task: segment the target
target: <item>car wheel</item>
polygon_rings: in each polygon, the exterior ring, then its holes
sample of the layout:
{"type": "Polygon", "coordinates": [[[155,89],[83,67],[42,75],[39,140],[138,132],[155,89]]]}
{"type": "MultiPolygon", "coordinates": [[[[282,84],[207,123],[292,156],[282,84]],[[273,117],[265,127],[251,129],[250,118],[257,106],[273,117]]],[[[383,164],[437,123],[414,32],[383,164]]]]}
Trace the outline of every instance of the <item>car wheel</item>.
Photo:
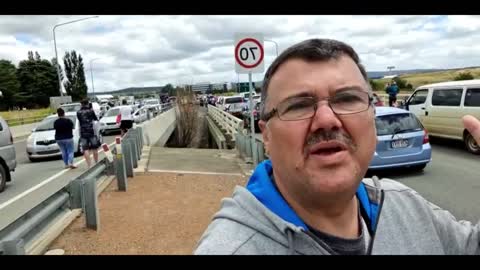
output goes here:
{"type": "Polygon", "coordinates": [[[473,137],[470,133],[466,133],[464,140],[465,146],[469,152],[474,154],[479,155],[480,153],[480,147],[477,143],[473,137]]]}
{"type": "Polygon", "coordinates": [[[2,165],[0,165],[0,192],[1,192],[5,189],[6,183],[6,182],[8,178],[9,171],[5,169],[6,168],[2,165]]]}

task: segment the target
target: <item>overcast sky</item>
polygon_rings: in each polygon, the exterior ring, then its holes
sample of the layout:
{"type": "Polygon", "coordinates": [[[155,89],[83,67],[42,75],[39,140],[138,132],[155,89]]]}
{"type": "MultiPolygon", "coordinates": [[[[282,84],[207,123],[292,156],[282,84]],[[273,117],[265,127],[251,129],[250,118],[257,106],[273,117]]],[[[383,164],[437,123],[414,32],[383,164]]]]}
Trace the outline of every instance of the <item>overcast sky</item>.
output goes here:
{"type": "MultiPolygon", "coordinates": [[[[331,38],[345,41],[355,48],[368,71],[385,71],[387,66],[393,65],[398,69],[437,68],[450,68],[480,65],[480,16],[305,16],[199,16],[118,16],[102,15],[96,18],[57,27],[56,34],[58,54],[62,59],[66,51],[75,50],[83,56],[88,86],[91,93],[90,60],[97,58],[93,63],[93,69],[95,92],[110,91],[129,87],[160,86],[170,82],[174,84],[206,82],[236,82],[238,78],[234,68],[234,35],[238,32],[260,32],[268,39],[277,41],[280,52],[289,46],[308,38],[331,38]]],[[[20,60],[26,59],[28,50],[38,51],[42,58],[51,59],[55,55],[52,30],[54,25],[86,17],[82,16],[0,16],[0,59],[7,59],[17,65],[20,60]]],[[[275,56],[275,45],[271,42],[265,42],[265,69],[269,66],[275,56]]],[[[261,80],[264,74],[253,74],[254,80],[261,80]]],[[[248,81],[248,75],[239,75],[240,81],[248,81]]]]}

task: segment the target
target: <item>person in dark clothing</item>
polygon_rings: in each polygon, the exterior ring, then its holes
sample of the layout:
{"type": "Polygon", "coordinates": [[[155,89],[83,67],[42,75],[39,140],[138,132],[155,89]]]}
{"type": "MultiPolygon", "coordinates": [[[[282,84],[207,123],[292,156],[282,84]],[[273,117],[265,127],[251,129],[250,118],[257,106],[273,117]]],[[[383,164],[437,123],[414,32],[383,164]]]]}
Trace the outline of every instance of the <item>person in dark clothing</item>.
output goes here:
{"type": "Polygon", "coordinates": [[[398,91],[399,93],[399,88],[394,80],[386,89],[386,91],[389,96],[389,106],[391,107],[395,106],[396,108],[397,97],[398,91]]]}
{"type": "Polygon", "coordinates": [[[93,110],[90,107],[88,99],[81,102],[82,107],[77,113],[77,117],[79,121],[80,125],[80,141],[84,156],[88,167],[90,168],[91,164],[90,155],[90,151],[94,152],[93,153],[93,157],[96,164],[98,161],[98,149],[100,146],[100,142],[98,136],[96,136],[94,128],[94,121],[98,121],[97,117],[93,110]]]}
{"type": "Polygon", "coordinates": [[[73,165],[74,154],[74,150],[73,133],[74,125],[73,121],[65,117],[65,111],[61,108],[57,108],[58,119],[54,123],[55,135],[55,139],[61,151],[63,160],[66,168],[70,168],[74,169],[78,167],[73,165]]]}

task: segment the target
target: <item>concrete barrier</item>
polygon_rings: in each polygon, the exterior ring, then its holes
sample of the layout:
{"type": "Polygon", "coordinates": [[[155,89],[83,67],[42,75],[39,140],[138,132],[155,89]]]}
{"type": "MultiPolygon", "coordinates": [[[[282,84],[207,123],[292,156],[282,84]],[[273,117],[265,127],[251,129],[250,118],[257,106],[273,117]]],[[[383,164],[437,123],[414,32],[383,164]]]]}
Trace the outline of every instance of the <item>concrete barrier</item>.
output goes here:
{"type": "Polygon", "coordinates": [[[145,145],[150,146],[157,144],[164,146],[175,129],[176,125],[176,106],[160,114],[153,119],[149,121],[139,125],[143,127],[143,140],[145,145]]]}

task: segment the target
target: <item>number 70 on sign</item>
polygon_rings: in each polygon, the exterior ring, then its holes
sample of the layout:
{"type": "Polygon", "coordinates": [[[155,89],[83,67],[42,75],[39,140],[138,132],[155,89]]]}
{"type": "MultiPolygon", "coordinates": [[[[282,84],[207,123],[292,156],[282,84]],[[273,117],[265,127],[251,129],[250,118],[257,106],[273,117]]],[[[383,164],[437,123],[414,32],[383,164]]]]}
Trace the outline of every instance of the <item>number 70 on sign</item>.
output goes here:
{"type": "Polygon", "coordinates": [[[264,39],[262,34],[236,34],[235,37],[234,49],[235,61],[235,69],[237,73],[263,73],[264,69],[264,39]]]}

